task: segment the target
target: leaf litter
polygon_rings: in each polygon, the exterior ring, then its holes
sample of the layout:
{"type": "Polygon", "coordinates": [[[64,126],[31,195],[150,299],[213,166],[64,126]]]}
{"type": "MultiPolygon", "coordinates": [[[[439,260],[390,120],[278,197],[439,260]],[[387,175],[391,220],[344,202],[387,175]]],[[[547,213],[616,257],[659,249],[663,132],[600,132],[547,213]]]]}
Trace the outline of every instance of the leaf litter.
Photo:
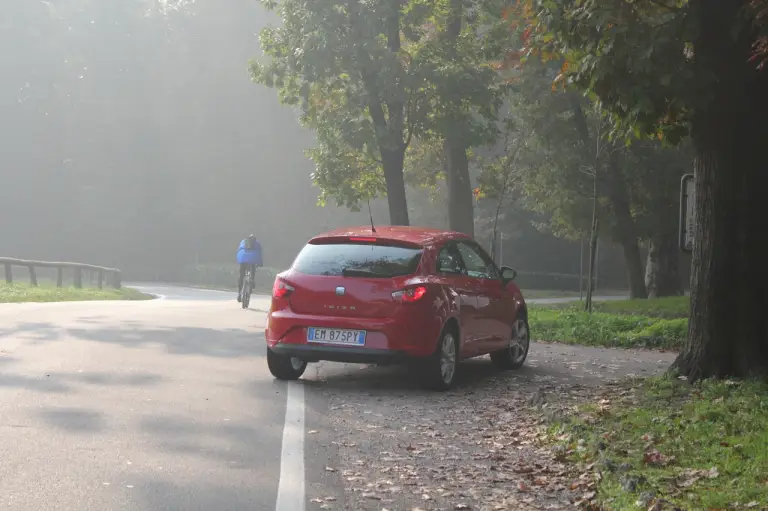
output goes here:
{"type": "MultiPolygon", "coordinates": [[[[478,511],[571,509],[575,506],[589,509],[596,496],[596,467],[576,467],[567,461],[566,455],[541,442],[548,424],[575,409],[576,404],[595,399],[595,385],[606,385],[607,377],[605,369],[592,370],[588,368],[609,365],[626,374],[637,372],[657,372],[666,366],[660,361],[629,360],[629,352],[591,349],[588,353],[581,353],[578,347],[553,346],[544,365],[569,362],[562,374],[549,375],[546,370],[528,369],[527,373],[500,373],[467,387],[443,394],[397,391],[367,392],[358,388],[334,389],[330,418],[339,437],[333,444],[338,448],[340,464],[338,472],[344,485],[345,503],[333,509],[364,510],[471,510],[478,511]],[[585,361],[574,368],[574,352],[585,361]]],[[[601,408],[608,409],[612,402],[607,397],[598,402],[601,408]]]]}

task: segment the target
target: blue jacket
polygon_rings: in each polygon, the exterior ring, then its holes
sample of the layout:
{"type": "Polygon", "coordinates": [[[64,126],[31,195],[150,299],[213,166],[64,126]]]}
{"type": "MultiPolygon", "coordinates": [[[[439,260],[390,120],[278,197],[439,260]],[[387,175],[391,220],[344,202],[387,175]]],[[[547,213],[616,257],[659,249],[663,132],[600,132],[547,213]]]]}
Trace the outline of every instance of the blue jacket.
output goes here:
{"type": "Polygon", "coordinates": [[[251,249],[246,249],[246,239],[243,239],[240,243],[237,255],[237,262],[240,264],[255,264],[259,266],[263,265],[262,254],[261,244],[256,240],[254,240],[254,247],[251,249]]]}

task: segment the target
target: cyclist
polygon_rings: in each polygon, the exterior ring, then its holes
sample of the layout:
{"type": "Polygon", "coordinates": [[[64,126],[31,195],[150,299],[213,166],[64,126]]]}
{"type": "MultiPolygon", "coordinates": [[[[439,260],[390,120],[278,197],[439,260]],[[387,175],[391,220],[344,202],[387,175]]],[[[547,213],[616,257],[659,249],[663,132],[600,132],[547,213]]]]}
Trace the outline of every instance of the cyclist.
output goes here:
{"type": "Polygon", "coordinates": [[[255,269],[262,266],[262,252],[260,243],[252,233],[249,236],[241,241],[239,247],[237,254],[237,261],[239,265],[238,294],[237,302],[240,302],[242,298],[241,294],[244,280],[246,273],[250,268],[253,285],[254,279],[255,269]]]}

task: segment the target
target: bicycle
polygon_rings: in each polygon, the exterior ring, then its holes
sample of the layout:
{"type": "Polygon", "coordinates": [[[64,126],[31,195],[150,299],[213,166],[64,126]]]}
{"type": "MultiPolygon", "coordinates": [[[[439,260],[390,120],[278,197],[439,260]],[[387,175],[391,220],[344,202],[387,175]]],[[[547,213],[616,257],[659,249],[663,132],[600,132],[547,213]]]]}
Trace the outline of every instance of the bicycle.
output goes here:
{"type": "Polygon", "coordinates": [[[241,292],[241,304],[243,309],[247,309],[249,305],[253,284],[252,280],[253,278],[251,269],[247,269],[245,277],[243,280],[243,286],[241,292]]]}

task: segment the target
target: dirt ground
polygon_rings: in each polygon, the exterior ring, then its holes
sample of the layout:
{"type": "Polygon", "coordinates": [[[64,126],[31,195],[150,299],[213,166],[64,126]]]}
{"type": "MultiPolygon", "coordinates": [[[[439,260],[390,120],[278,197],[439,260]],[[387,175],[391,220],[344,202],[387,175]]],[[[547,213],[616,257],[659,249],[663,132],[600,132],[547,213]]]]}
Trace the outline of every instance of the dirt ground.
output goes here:
{"type": "Polygon", "coordinates": [[[321,488],[309,493],[309,509],[380,510],[453,510],[568,509],[591,490],[586,480],[579,480],[549,449],[538,446],[534,439],[542,424],[555,417],[561,409],[577,401],[611,393],[611,384],[629,376],[647,376],[663,372],[674,359],[674,353],[605,349],[533,342],[526,366],[518,371],[496,372],[487,357],[463,363],[457,387],[446,394],[423,391],[403,367],[383,368],[324,363],[310,366],[305,376],[327,401],[327,415],[333,427],[329,438],[335,466],[325,467],[330,476],[338,478],[338,486],[343,489],[338,497],[323,495],[321,488]]]}

